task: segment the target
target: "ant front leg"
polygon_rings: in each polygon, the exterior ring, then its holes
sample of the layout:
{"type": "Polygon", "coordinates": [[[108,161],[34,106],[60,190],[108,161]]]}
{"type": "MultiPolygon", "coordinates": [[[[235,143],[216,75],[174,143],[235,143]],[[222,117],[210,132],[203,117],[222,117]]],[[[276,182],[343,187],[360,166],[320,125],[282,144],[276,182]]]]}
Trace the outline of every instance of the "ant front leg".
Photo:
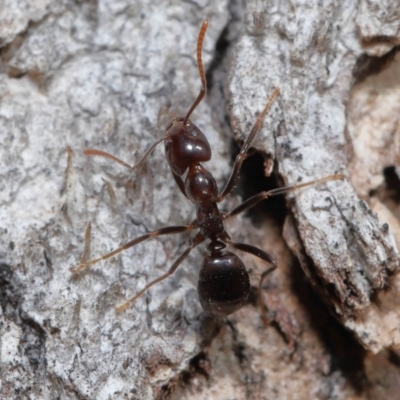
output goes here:
{"type": "Polygon", "coordinates": [[[239,174],[243,161],[247,158],[247,154],[250,147],[253,141],[260,130],[262,126],[263,119],[271,107],[273,102],[279,93],[279,89],[275,88],[263,110],[257,119],[250,132],[250,133],[244,142],[240,152],[236,158],[231,174],[224,188],[217,198],[216,202],[221,202],[232,190],[234,188],[235,182],[239,174]]]}

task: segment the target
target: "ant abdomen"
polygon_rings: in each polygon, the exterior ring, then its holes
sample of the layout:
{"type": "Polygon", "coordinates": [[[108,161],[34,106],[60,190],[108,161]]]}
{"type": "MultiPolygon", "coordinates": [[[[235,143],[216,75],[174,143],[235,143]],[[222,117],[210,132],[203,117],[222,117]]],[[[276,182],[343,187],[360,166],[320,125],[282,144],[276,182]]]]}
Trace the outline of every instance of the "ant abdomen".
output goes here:
{"type": "Polygon", "coordinates": [[[243,263],[238,256],[231,252],[214,249],[211,254],[205,256],[200,269],[198,284],[198,294],[200,302],[204,310],[212,315],[226,316],[238,310],[246,303],[250,289],[250,284],[249,275],[243,263]]]}

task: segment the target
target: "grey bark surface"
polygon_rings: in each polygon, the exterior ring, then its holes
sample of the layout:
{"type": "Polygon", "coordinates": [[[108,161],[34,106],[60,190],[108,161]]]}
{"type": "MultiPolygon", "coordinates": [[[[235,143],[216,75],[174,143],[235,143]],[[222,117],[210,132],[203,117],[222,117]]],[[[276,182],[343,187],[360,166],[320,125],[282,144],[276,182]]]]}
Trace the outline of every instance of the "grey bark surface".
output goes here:
{"type": "MultiPolygon", "coordinates": [[[[265,125],[267,132],[271,132],[259,147],[277,163],[281,175],[288,184],[314,179],[342,171],[349,180],[295,193],[296,203],[293,208],[305,252],[313,263],[303,263],[303,269],[324,297],[338,318],[356,334],[365,347],[376,352],[390,345],[399,346],[399,336],[390,332],[394,325],[399,327],[400,319],[392,315],[386,320],[385,305],[378,312],[370,297],[389,285],[388,277],[399,269],[397,246],[391,232],[371,211],[365,202],[360,200],[351,184],[348,148],[352,142],[346,139],[346,127],[345,108],[351,86],[354,82],[353,72],[360,56],[364,54],[380,56],[390,51],[399,40],[399,10],[389,3],[375,2],[329,2],[317,7],[313,4],[298,5],[290,10],[289,3],[269,2],[263,17],[263,25],[251,27],[258,5],[253,3],[254,11],[248,13],[248,31],[241,38],[236,48],[230,87],[231,93],[240,93],[232,97],[231,111],[238,130],[244,131],[255,111],[255,106],[266,98],[267,87],[276,86],[281,89],[280,118],[270,115],[271,121],[265,125]],[[264,84],[254,77],[262,76],[264,84]]],[[[391,164],[389,159],[375,165],[377,171],[391,164]]],[[[393,283],[394,296],[398,286],[393,283]]],[[[393,152],[399,154],[399,149],[394,147],[393,152]]]]}
{"type": "MultiPolygon", "coordinates": [[[[66,399],[190,399],[392,398],[399,390],[396,346],[400,346],[400,316],[397,309],[400,287],[398,270],[399,215],[378,199],[368,199],[368,193],[382,182],[382,168],[400,164],[398,112],[399,84],[396,72],[355,84],[354,72],[362,56],[384,56],[400,42],[399,9],[389,1],[297,2],[237,2],[115,1],[79,2],[50,0],[41,2],[3,1],[0,5],[0,299],[1,399],[66,399]],[[196,37],[203,18],[211,19],[202,57],[209,71],[211,92],[191,117],[212,143],[213,157],[207,165],[221,188],[230,171],[231,126],[237,140],[242,142],[275,86],[281,94],[265,121],[255,145],[265,156],[265,174],[270,175],[273,164],[285,183],[291,184],[341,172],[347,179],[293,192],[289,197],[290,212],[282,228],[270,214],[256,222],[241,216],[225,224],[233,239],[262,247],[278,260],[280,267],[265,284],[264,300],[274,325],[264,326],[253,291],[248,306],[222,321],[205,315],[197,301],[196,280],[205,246],[195,249],[172,277],[157,285],[120,314],[114,308],[164,272],[183,251],[190,235],[174,235],[140,244],[73,277],[70,270],[83,258],[96,258],[145,233],[164,226],[186,224],[193,220],[195,210],[176,188],[160,145],[142,170],[134,174],[107,160],[82,156],[83,148],[106,150],[133,165],[164,130],[170,115],[186,113],[200,87],[195,58],[196,37]],[[90,221],[92,231],[90,245],[85,247],[84,235],[90,221]],[[371,90],[385,100],[386,108],[371,100],[371,90]],[[381,133],[364,127],[375,123],[386,128],[381,133]],[[380,149],[373,165],[365,160],[380,149]],[[373,118],[363,122],[366,106],[373,118]]],[[[255,287],[266,264],[243,254],[255,287]]],[[[241,202],[238,196],[231,196],[222,207],[230,209],[241,202]]],[[[398,56],[391,65],[399,72],[398,56]]]]}
{"type": "MultiPolygon", "coordinates": [[[[377,351],[390,345],[399,346],[399,337],[394,333],[387,335],[388,325],[379,321],[370,295],[388,286],[389,275],[398,270],[398,252],[393,236],[357,195],[351,184],[348,163],[345,108],[354,79],[352,73],[360,56],[364,54],[379,56],[393,48],[388,43],[399,43],[399,14],[389,3],[384,5],[380,2],[328,2],[318,7],[308,3],[290,8],[289,3],[268,2],[268,10],[264,18],[264,27],[257,30],[255,26],[242,36],[236,48],[230,87],[231,93],[241,93],[232,97],[232,115],[238,130],[243,131],[256,108],[266,97],[266,87],[276,86],[281,89],[280,106],[280,118],[270,115],[271,123],[263,125],[269,134],[260,147],[276,161],[285,183],[292,184],[340,172],[344,173],[348,180],[294,193],[296,202],[293,208],[304,250],[313,263],[303,263],[303,269],[331,306],[332,310],[347,327],[353,330],[366,348],[377,351]],[[254,74],[262,79],[253,79],[254,74]],[[262,33],[268,29],[268,36],[262,33]]],[[[247,26],[251,26],[252,13],[248,13],[247,26]]],[[[395,325],[399,326],[400,321],[397,316],[395,325]]]]}

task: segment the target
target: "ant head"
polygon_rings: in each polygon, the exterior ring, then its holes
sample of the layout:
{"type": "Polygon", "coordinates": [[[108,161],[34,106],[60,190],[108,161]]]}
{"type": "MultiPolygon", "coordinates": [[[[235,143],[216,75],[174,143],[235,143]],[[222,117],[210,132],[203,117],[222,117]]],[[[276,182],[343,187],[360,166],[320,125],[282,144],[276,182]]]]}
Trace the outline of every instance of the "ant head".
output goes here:
{"type": "MultiPolygon", "coordinates": [[[[246,303],[250,289],[250,284],[249,275],[243,263],[237,255],[227,251],[221,251],[222,246],[215,247],[212,252],[204,258],[200,271],[198,283],[198,294],[200,302],[204,310],[212,315],[226,316],[240,309],[246,303]]],[[[216,242],[217,246],[221,242],[216,242]]]]}
{"type": "Polygon", "coordinates": [[[197,126],[196,126],[189,120],[183,126],[184,118],[177,118],[172,120],[166,131],[165,148],[166,157],[172,171],[177,175],[182,176],[190,165],[194,163],[198,163],[207,161],[211,159],[211,148],[207,139],[197,126]]]}
{"type": "Polygon", "coordinates": [[[206,93],[206,79],[201,55],[204,37],[207,29],[209,21],[205,20],[202,25],[199,34],[197,45],[197,64],[202,85],[199,95],[189,110],[184,118],[174,118],[166,129],[165,144],[166,155],[171,169],[176,175],[182,176],[190,164],[202,162],[210,160],[211,156],[211,149],[207,139],[204,135],[189,119],[191,114],[204,97],[206,93]]]}

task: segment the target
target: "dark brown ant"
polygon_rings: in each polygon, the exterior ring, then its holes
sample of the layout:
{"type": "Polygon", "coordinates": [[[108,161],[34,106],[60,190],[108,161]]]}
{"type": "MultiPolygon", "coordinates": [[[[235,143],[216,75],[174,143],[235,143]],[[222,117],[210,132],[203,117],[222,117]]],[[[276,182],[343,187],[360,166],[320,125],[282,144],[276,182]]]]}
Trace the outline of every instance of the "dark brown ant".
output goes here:
{"type": "Polygon", "coordinates": [[[219,192],[212,174],[200,163],[211,160],[211,149],[208,140],[198,127],[189,120],[190,115],[206,95],[206,79],[202,62],[202,49],[203,41],[208,25],[208,19],[201,26],[197,44],[197,63],[202,86],[199,95],[184,118],[174,118],[167,127],[165,135],[154,143],[135,166],[131,166],[113,155],[99,150],[89,149],[84,151],[85,155],[106,157],[134,171],[140,169],[156,146],[163,141],[165,145],[165,154],[173,176],[180,190],[196,207],[196,218],[190,225],[165,227],[139,237],[100,258],[82,263],[71,271],[76,274],[89,266],[113,256],[150,238],[166,235],[186,232],[197,229],[200,231],[188,242],[188,247],[166,273],[149,283],[133,297],[116,309],[121,312],[152,286],[172,275],[192,250],[206,239],[210,240],[199,274],[198,287],[198,296],[203,309],[211,314],[223,316],[228,315],[238,310],[246,303],[250,289],[249,275],[241,259],[233,253],[225,250],[227,245],[258,257],[272,265],[261,276],[258,290],[260,299],[263,279],[279,265],[268,253],[252,245],[234,242],[225,230],[223,221],[249,209],[269,197],[278,195],[321,182],[342,179],[343,175],[334,175],[304,183],[262,192],[246,200],[232,211],[221,214],[217,205],[231,192],[251,144],[262,126],[262,121],[279,93],[279,89],[274,89],[266,105],[256,121],[236,158],[231,174],[223,190],[219,192]],[[182,176],[187,172],[186,179],[182,176]]]}

